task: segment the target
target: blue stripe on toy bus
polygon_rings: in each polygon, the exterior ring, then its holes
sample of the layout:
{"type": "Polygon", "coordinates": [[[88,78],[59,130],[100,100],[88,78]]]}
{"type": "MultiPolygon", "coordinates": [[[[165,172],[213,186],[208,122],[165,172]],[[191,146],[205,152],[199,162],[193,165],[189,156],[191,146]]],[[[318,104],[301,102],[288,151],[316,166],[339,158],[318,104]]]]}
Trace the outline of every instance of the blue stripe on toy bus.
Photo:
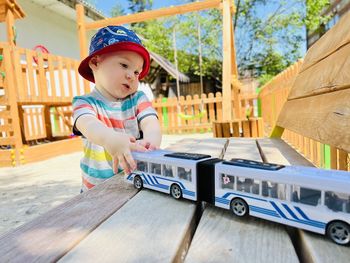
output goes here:
{"type": "Polygon", "coordinates": [[[309,220],[310,220],[302,210],[298,207],[294,206],[294,207],[304,219],[309,220]]]}
{"type": "Polygon", "coordinates": [[[270,201],[270,202],[272,205],[283,218],[287,220],[299,223],[305,224],[319,228],[325,228],[325,223],[313,220],[307,220],[309,221],[301,220],[297,220],[291,219],[286,217],[283,213],[274,202],[270,201]]]}
{"type": "Polygon", "coordinates": [[[155,176],[157,177],[154,178],[156,178],[169,181],[174,182],[179,184],[182,189],[185,189],[184,185],[180,182],[175,180],[164,178],[155,176]]]}
{"type": "Polygon", "coordinates": [[[251,211],[264,214],[280,218],[280,217],[276,212],[276,211],[263,208],[250,205],[249,208],[251,211]]]}
{"type": "Polygon", "coordinates": [[[226,199],[218,197],[215,197],[215,201],[221,203],[225,204],[229,204],[230,201],[226,199]]]}
{"type": "Polygon", "coordinates": [[[145,174],[142,174],[142,176],[143,176],[146,183],[147,184],[149,184],[150,186],[150,184],[147,179],[145,174]]]}
{"type": "Polygon", "coordinates": [[[286,204],[282,204],[282,205],[294,219],[299,220],[299,219],[294,213],[286,204]]]}
{"type": "Polygon", "coordinates": [[[268,201],[260,198],[258,198],[249,196],[235,193],[229,192],[225,194],[221,197],[223,198],[227,198],[228,196],[232,194],[233,195],[244,197],[257,200],[266,202],[268,201]]]}
{"type": "Polygon", "coordinates": [[[153,185],[154,184],[155,184],[153,181],[151,176],[150,175],[146,175],[153,185]]]}
{"type": "Polygon", "coordinates": [[[158,185],[159,183],[155,176],[152,176],[152,177],[155,181],[158,185]]]}
{"type": "Polygon", "coordinates": [[[184,188],[183,193],[184,195],[195,196],[195,193],[193,191],[185,190],[184,188]]]}
{"type": "Polygon", "coordinates": [[[133,174],[130,174],[127,178],[127,180],[131,180],[131,178],[133,174]]]}

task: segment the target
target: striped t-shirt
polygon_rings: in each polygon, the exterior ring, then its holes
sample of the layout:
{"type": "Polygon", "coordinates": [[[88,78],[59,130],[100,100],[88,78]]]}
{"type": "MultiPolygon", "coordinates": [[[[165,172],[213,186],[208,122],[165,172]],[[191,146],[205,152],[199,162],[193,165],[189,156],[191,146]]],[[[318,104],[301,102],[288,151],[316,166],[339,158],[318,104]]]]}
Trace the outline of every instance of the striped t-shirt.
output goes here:
{"type": "MultiPolygon", "coordinates": [[[[76,129],[75,124],[77,119],[84,114],[90,114],[94,116],[108,127],[112,128],[116,131],[121,132],[125,132],[133,136],[137,139],[140,138],[140,121],[145,118],[152,115],[158,116],[151,103],[142,91],[138,91],[131,95],[123,99],[116,101],[109,101],[95,88],[91,93],[83,96],[75,96],[72,103],[73,107],[73,118],[74,122],[73,131],[75,135],[83,135],[76,129]]],[[[114,176],[112,158],[108,152],[101,146],[93,143],[83,136],[84,157],[81,160],[80,165],[82,172],[82,191],[87,190],[109,178],[114,176]]]]}

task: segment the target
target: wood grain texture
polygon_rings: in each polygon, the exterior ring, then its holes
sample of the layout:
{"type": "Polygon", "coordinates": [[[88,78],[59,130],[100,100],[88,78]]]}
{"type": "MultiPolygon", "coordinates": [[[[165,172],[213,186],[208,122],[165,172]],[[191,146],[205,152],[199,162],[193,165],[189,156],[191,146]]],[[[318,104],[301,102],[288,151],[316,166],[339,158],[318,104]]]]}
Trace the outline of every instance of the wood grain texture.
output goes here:
{"type": "Polygon", "coordinates": [[[197,262],[216,262],[257,262],[262,263],[281,262],[285,263],[294,262],[299,262],[289,237],[281,225],[268,222],[251,217],[241,220],[233,216],[230,211],[217,208],[210,206],[205,209],[188,253],[185,260],[186,263],[197,262]]]}
{"type": "MultiPolygon", "coordinates": [[[[335,244],[324,236],[302,230],[298,230],[297,249],[300,255],[301,261],[305,262],[322,263],[332,263],[336,262],[343,263],[349,262],[350,256],[350,251],[349,247],[340,246],[335,244]]],[[[262,150],[263,154],[268,162],[278,163],[288,165],[311,166],[313,165],[283,141],[279,139],[260,139],[258,142],[262,150]]]]}
{"type": "MultiPolygon", "coordinates": [[[[60,260],[60,262],[93,262],[97,261],[106,262],[181,262],[183,256],[186,252],[195,228],[196,214],[196,203],[184,200],[175,200],[168,195],[145,189],[140,192],[121,209],[108,219],[76,247],[60,260]]],[[[168,149],[186,152],[211,154],[214,157],[219,157],[226,143],[225,139],[185,139],[167,148],[168,149]]]]}
{"type": "Polygon", "coordinates": [[[195,215],[195,203],[183,200],[178,201],[165,194],[160,193],[149,190],[142,190],[120,210],[112,216],[92,233],[75,248],[62,258],[59,262],[150,262],[172,262],[177,256],[179,247],[188,230],[195,215]]]}
{"type": "Polygon", "coordinates": [[[319,61],[323,59],[333,53],[340,48],[350,42],[350,30],[349,32],[348,27],[350,20],[350,14],[347,13],[324,35],[316,42],[311,46],[305,58],[305,61],[302,67],[301,71],[302,71],[310,67],[319,61]]]}
{"type": "Polygon", "coordinates": [[[282,110],[277,122],[277,126],[283,127],[302,135],[320,142],[331,145],[337,148],[350,152],[350,89],[347,89],[316,96],[295,100],[287,101],[282,110]]]}
{"type": "MultiPolygon", "coordinates": [[[[204,211],[185,260],[185,262],[299,262],[291,241],[284,227],[281,225],[250,217],[241,220],[234,217],[230,211],[209,206],[204,211]]],[[[243,158],[258,161],[262,161],[255,139],[239,139],[235,138],[230,140],[225,154],[224,159],[228,160],[232,158],[243,158]]]]}
{"type": "Polygon", "coordinates": [[[0,237],[0,262],[52,262],[59,259],[83,239],[112,214],[122,206],[137,193],[137,190],[125,182],[122,176],[116,176],[105,182],[59,206],[34,220],[0,237]]]}

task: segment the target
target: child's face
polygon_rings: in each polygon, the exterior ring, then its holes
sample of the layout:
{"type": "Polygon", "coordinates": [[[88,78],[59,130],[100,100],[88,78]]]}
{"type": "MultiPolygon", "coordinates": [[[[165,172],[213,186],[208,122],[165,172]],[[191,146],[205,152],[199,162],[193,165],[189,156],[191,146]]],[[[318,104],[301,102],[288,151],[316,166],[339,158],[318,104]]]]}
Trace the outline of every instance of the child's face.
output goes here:
{"type": "Polygon", "coordinates": [[[110,53],[92,58],[89,63],[91,69],[93,70],[96,86],[104,96],[112,100],[124,98],[137,91],[139,80],[139,75],[142,70],[144,61],[141,55],[131,51],[118,51],[116,52],[110,53]]]}

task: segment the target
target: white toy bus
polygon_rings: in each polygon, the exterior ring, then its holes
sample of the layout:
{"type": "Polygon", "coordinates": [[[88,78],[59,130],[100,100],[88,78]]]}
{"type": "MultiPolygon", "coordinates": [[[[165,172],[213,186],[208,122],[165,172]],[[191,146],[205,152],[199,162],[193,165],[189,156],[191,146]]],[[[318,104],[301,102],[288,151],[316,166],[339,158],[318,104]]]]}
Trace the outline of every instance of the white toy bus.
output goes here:
{"type": "Polygon", "coordinates": [[[344,171],[326,170],[309,167],[287,166],[259,162],[241,159],[234,159],[227,161],[201,154],[181,153],[159,150],[146,153],[132,153],[137,163],[137,170],[126,177],[138,190],[144,187],[169,194],[177,199],[182,197],[194,201],[204,201],[225,209],[231,210],[235,216],[242,217],[249,215],[326,235],[337,244],[344,245],[349,245],[350,241],[350,174],[344,171]]]}

